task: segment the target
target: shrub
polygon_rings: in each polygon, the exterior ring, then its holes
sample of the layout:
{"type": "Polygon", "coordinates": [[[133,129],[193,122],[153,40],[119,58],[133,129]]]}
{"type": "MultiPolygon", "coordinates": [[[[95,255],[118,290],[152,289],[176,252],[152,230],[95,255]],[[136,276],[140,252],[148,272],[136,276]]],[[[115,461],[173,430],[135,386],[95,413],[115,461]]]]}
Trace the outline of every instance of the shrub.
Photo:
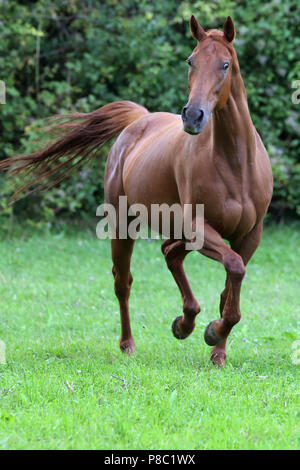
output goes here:
{"type": "MultiPolygon", "coordinates": [[[[300,214],[299,105],[291,104],[292,82],[300,78],[299,1],[289,0],[263,2],[259,0],[178,1],[172,0],[148,1],[142,0],[62,1],[39,0],[35,2],[5,1],[1,2],[0,41],[0,78],[6,82],[7,103],[0,106],[1,120],[0,125],[1,137],[0,158],[29,151],[36,136],[36,126],[45,116],[71,111],[88,112],[114,100],[129,99],[144,105],[150,110],[163,110],[179,113],[187,98],[187,68],[185,60],[195,44],[189,32],[188,19],[193,12],[204,27],[220,27],[229,13],[233,18],[237,28],[236,46],[247,91],[252,118],[269,152],[275,177],[274,194],[271,210],[281,218],[288,209],[295,217],[300,214]]],[[[98,159],[94,167],[85,167],[70,178],[48,192],[33,195],[8,208],[7,202],[13,183],[4,175],[0,175],[1,214],[9,224],[13,214],[39,221],[51,221],[60,216],[83,217],[85,213],[93,216],[103,196],[103,162],[98,159]]]]}

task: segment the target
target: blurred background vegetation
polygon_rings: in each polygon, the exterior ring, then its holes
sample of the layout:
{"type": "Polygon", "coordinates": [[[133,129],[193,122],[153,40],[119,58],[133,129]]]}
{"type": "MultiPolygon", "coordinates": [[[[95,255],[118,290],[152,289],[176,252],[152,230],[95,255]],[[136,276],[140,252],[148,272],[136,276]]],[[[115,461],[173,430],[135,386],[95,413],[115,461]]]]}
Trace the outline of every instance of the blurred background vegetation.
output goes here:
{"type": "MultiPolygon", "coordinates": [[[[167,111],[179,113],[187,98],[187,65],[185,61],[195,45],[190,33],[188,22],[192,12],[204,28],[221,27],[226,17],[230,14],[234,20],[237,32],[235,44],[248,97],[251,114],[255,125],[262,137],[271,158],[275,181],[274,197],[270,209],[271,216],[279,221],[300,217],[300,126],[299,118],[300,104],[292,104],[292,82],[300,79],[300,0],[271,0],[267,2],[260,0],[191,0],[187,1],[167,0],[52,0],[29,1],[0,0],[0,79],[6,83],[6,105],[0,105],[0,159],[19,153],[30,152],[34,147],[33,142],[42,119],[50,115],[70,111],[89,112],[109,102],[122,99],[134,101],[144,105],[151,111],[167,111]]],[[[103,201],[103,183],[104,159],[99,158],[93,165],[84,167],[70,178],[48,192],[34,194],[10,207],[8,203],[15,182],[2,173],[0,177],[0,219],[2,229],[9,229],[14,221],[22,220],[38,226],[50,225],[67,218],[83,220],[93,217],[97,206],[103,201]]]]}

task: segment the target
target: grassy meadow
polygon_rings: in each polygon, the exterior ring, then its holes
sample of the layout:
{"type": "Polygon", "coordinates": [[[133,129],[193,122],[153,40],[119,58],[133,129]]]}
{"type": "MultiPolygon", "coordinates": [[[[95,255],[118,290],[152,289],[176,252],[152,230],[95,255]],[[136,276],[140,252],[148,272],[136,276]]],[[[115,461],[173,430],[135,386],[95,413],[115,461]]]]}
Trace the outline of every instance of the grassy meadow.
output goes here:
{"type": "Polygon", "coordinates": [[[241,304],[242,320],[234,329],[228,342],[226,367],[216,369],[209,360],[210,348],[204,343],[203,332],[208,322],[218,318],[219,295],[223,288],[225,276],[223,266],[192,252],[185,261],[186,270],[201,309],[193,335],[183,341],[176,340],[171,333],[171,321],[182,312],[180,294],[161,254],[159,241],[137,241],[132,260],[133,285],[130,300],[132,329],[137,348],[136,354],[129,359],[118,350],[120,325],[118,304],[114,294],[109,242],[98,240],[88,232],[39,234],[3,240],[0,245],[0,337],[4,362],[3,343],[6,347],[6,364],[0,364],[0,449],[296,449],[300,447],[299,366],[293,343],[300,338],[300,226],[265,228],[262,243],[248,266],[242,290],[241,304]]]}

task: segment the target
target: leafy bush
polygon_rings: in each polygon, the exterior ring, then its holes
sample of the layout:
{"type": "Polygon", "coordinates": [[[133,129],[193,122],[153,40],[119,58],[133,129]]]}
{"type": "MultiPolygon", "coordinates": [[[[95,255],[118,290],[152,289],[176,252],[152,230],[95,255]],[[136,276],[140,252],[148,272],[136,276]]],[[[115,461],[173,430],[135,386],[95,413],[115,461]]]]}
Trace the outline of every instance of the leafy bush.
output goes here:
{"type": "MultiPolygon", "coordinates": [[[[221,27],[227,15],[231,15],[235,22],[237,33],[235,44],[239,57],[242,74],[246,85],[252,118],[268,150],[274,171],[275,187],[272,211],[282,218],[286,210],[300,216],[300,160],[298,148],[300,143],[299,106],[291,103],[292,82],[300,78],[300,65],[299,2],[295,0],[272,0],[266,3],[259,0],[218,0],[207,2],[203,0],[178,1],[172,0],[108,0],[102,1],[64,0],[53,2],[49,0],[27,1],[3,0],[0,4],[0,79],[6,82],[7,103],[0,106],[1,119],[0,124],[1,137],[0,158],[29,151],[36,136],[36,126],[45,116],[71,111],[88,112],[109,102],[121,99],[129,99],[144,105],[151,111],[163,110],[179,113],[187,98],[187,67],[185,61],[195,44],[189,32],[188,19],[193,12],[205,28],[221,27]]],[[[99,158],[92,167],[85,167],[70,178],[48,192],[31,196],[8,208],[7,202],[13,183],[4,175],[0,176],[0,210],[7,223],[12,220],[12,210],[16,217],[30,218],[36,221],[53,221],[57,216],[70,214],[74,217],[93,216],[103,196],[103,177],[104,163],[99,158]]]]}

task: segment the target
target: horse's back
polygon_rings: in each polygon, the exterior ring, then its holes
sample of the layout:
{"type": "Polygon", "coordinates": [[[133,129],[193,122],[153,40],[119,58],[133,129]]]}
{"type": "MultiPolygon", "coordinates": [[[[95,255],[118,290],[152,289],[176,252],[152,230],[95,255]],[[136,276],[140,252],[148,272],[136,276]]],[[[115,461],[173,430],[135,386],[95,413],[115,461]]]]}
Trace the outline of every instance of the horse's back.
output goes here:
{"type": "Polygon", "coordinates": [[[158,203],[171,201],[178,198],[176,183],[172,177],[172,165],[171,158],[174,153],[171,149],[176,138],[179,142],[183,134],[181,116],[165,112],[156,112],[142,117],[126,127],[119,136],[112,148],[107,162],[106,175],[106,188],[108,189],[109,183],[118,180],[121,192],[127,195],[130,204],[137,202],[141,203],[150,200],[158,203]]]}

